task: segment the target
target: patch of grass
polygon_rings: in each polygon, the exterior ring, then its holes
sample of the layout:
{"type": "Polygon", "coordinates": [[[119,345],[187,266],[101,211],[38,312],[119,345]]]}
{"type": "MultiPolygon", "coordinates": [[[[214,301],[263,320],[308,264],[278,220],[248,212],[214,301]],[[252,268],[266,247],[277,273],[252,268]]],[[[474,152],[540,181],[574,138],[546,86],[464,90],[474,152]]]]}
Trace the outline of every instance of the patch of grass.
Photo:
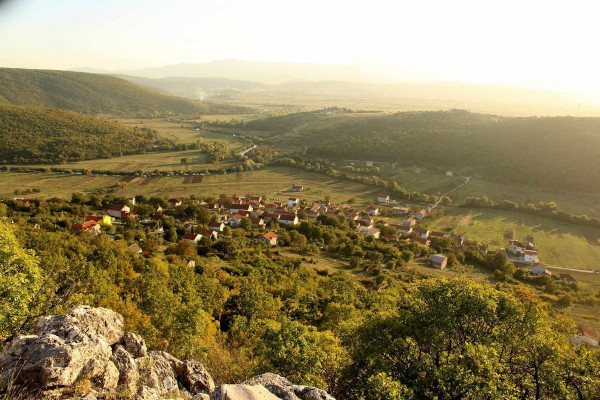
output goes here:
{"type": "Polygon", "coordinates": [[[600,252],[600,230],[561,222],[538,216],[522,213],[499,210],[454,208],[447,211],[444,216],[436,220],[427,222],[428,227],[433,230],[446,230],[450,228],[459,233],[463,233],[470,240],[485,242],[492,250],[508,245],[508,240],[504,238],[504,230],[513,228],[515,240],[525,240],[529,235],[533,235],[540,259],[544,263],[578,269],[595,270],[599,268],[600,252]]]}

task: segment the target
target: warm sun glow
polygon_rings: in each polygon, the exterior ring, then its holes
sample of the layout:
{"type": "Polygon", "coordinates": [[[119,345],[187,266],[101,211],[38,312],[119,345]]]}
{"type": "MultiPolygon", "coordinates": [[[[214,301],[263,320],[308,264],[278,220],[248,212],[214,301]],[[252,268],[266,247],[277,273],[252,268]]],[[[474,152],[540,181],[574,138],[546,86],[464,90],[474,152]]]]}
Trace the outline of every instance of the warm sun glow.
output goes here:
{"type": "Polygon", "coordinates": [[[428,81],[455,80],[467,82],[508,83],[531,87],[600,93],[600,80],[596,76],[600,66],[596,50],[598,5],[593,2],[504,1],[500,2],[464,1],[369,1],[320,1],[286,2],[270,0],[250,1],[170,1],[167,8],[162,1],[74,1],[50,2],[39,0],[12,0],[0,6],[0,63],[4,66],[66,69],[86,66],[112,70],[236,58],[255,61],[313,62],[345,64],[357,62],[380,78],[404,81],[428,81]]]}

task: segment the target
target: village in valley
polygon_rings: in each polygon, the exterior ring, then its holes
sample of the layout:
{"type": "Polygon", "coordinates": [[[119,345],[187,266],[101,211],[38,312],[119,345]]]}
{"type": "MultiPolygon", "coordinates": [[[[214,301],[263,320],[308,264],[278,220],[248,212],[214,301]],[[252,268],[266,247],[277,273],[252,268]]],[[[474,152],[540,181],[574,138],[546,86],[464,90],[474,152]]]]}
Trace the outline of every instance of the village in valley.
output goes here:
{"type": "MultiPolygon", "coordinates": [[[[145,209],[147,215],[142,217],[133,212],[136,206],[136,197],[127,198],[126,202],[110,204],[107,208],[86,216],[84,221],[71,225],[71,231],[95,236],[111,231],[110,227],[121,227],[124,234],[123,220],[136,221],[155,235],[165,235],[163,223],[165,216],[175,217],[178,222],[179,239],[196,247],[202,240],[213,241],[231,234],[231,229],[242,228],[248,232],[247,239],[271,247],[282,245],[280,235],[288,228],[293,228],[306,221],[329,217],[346,219],[350,227],[369,241],[377,240],[389,243],[415,243],[430,249],[426,264],[435,269],[445,269],[448,265],[448,256],[435,252],[442,240],[448,243],[454,251],[464,252],[471,251],[485,256],[490,251],[488,245],[470,239],[459,233],[437,231],[422,227],[422,223],[433,210],[431,206],[402,206],[386,194],[379,194],[373,203],[365,207],[358,207],[348,203],[334,204],[327,199],[309,204],[300,198],[305,186],[293,184],[287,191],[280,191],[279,195],[289,194],[288,199],[270,198],[255,194],[223,196],[213,201],[206,201],[195,198],[171,198],[167,200],[153,199],[153,206],[145,209]],[[190,207],[210,211],[210,221],[199,222],[193,215],[190,219],[190,207]]],[[[514,240],[512,229],[505,231],[506,246],[493,251],[505,256],[519,268],[525,268],[528,274],[539,276],[552,276],[549,266],[541,262],[531,236],[524,241],[514,240]]],[[[148,252],[144,252],[140,243],[131,243],[128,248],[134,253],[148,257],[148,252]]],[[[576,283],[575,279],[570,273],[560,273],[559,282],[576,283]]],[[[16,198],[26,206],[31,205],[25,198],[16,198]]],[[[118,235],[109,233],[110,238],[114,240],[118,235]]],[[[448,171],[445,176],[453,176],[448,171]]]]}

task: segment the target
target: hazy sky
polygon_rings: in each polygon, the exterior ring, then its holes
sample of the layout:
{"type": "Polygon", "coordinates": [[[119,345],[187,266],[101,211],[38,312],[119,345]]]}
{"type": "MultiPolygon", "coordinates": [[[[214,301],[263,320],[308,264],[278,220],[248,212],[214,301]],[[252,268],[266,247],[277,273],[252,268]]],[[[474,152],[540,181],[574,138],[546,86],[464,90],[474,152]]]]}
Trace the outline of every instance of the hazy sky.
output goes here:
{"type": "Polygon", "coordinates": [[[347,63],[369,61],[389,64],[398,67],[395,77],[425,80],[458,80],[470,82],[535,82],[564,89],[600,92],[599,17],[600,6],[593,1],[476,1],[444,0],[440,1],[318,0],[196,0],[0,0],[0,66],[65,69],[84,66],[108,69],[121,69],[235,58],[256,61],[273,61],[347,63]]]}

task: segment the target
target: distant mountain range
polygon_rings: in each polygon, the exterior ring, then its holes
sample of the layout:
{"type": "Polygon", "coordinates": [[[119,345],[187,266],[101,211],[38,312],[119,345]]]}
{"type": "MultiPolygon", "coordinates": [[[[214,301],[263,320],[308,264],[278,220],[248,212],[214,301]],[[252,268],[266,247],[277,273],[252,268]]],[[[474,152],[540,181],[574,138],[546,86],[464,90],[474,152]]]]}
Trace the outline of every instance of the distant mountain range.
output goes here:
{"type": "Polygon", "coordinates": [[[78,68],[73,70],[81,72],[102,73],[114,75],[127,75],[148,78],[184,77],[189,78],[226,78],[237,80],[251,81],[274,84],[295,80],[311,81],[336,80],[354,82],[369,82],[387,80],[369,73],[359,64],[340,65],[309,63],[263,62],[256,62],[237,60],[220,60],[204,63],[191,63],[170,65],[159,67],[129,70],[100,70],[93,68],[78,68]]]}
{"type": "Polygon", "coordinates": [[[518,88],[500,85],[462,83],[458,82],[418,82],[420,77],[413,72],[406,71],[406,82],[393,82],[381,72],[383,67],[364,63],[357,63],[344,66],[323,64],[305,63],[254,62],[234,60],[224,60],[205,63],[181,64],[133,70],[104,71],[88,68],[78,69],[89,72],[111,74],[166,94],[194,99],[263,107],[274,106],[309,109],[331,106],[337,106],[360,109],[395,111],[402,110],[434,110],[458,108],[481,112],[520,116],[541,115],[563,115],[600,116],[600,105],[579,94],[554,92],[545,90],[518,88]]]}

